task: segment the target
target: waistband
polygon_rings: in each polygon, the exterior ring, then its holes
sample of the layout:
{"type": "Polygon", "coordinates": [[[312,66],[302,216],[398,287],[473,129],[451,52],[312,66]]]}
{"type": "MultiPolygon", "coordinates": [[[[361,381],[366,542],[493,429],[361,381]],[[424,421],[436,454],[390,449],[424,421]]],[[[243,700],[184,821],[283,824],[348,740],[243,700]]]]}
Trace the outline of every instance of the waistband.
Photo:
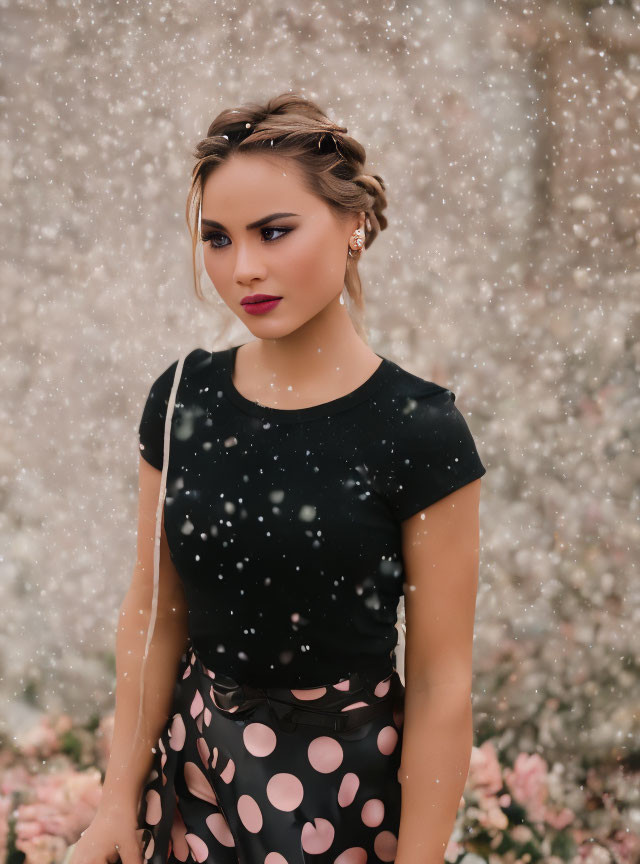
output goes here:
{"type": "Polygon", "coordinates": [[[404,688],[394,666],[378,672],[372,669],[353,673],[346,678],[318,688],[257,687],[246,683],[239,683],[229,676],[211,669],[205,665],[191,642],[184,658],[211,682],[210,694],[217,709],[231,717],[243,717],[261,704],[267,704],[273,713],[281,722],[319,726],[335,731],[347,731],[362,725],[381,713],[390,711],[390,703],[395,703],[401,696],[404,688]]]}

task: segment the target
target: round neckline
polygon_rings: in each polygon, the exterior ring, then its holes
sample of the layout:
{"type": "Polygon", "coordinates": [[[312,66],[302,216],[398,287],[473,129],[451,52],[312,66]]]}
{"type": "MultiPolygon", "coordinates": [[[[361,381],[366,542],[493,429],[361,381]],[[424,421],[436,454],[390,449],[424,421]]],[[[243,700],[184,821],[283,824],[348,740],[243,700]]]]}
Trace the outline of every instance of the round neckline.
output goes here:
{"type": "Polygon", "coordinates": [[[332,416],[337,413],[360,403],[371,396],[382,384],[392,364],[385,356],[375,353],[382,361],[367,379],[352,391],[334,399],[314,405],[300,408],[286,409],[263,405],[247,398],[238,391],[233,382],[236,355],[239,348],[248,342],[226,348],[223,379],[223,389],[227,396],[237,407],[254,416],[288,422],[332,416]]]}

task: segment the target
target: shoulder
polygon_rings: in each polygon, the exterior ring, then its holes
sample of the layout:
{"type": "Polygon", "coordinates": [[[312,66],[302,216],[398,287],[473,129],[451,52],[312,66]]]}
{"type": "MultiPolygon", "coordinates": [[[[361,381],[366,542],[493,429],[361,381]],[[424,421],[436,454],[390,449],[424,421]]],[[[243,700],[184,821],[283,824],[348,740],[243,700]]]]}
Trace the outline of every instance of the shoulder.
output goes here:
{"type": "Polygon", "coordinates": [[[394,422],[409,426],[418,420],[435,422],[457,411],[455,404],[456,393],[448,388],[411,372],[390,360],[389,386],[385,390],[388,397],[386,402],[390,417],[394,422]]]}
{"type": "Polygon", "coordinates": [[[168,398],[179,362],[183,360],[181,379],[189,382],[202,378],[211,370],[213,353],[202,348],[195,348],[182,357],[177,358],[159,372],[156,371],[156,376],[151,386],[150,393],[151,398],[159,396],[168,398]]]}
{"type": "Polygon", "coordinates": [[[162,467],[165,418],[168,414],[169,402],[177,371],[179,371],[176,394],[176,406],[185,395],[201,389],[210,379],[212,353],[201,348],[195,348],[185,355],[181,355],[158,373],[150,386],[139,422],[139,436],[141,453],[147,461],[158,468],[162,467]],[[180,371],[177,364],[181,364],[180,371]]]}
{"type": "Polygon", "coordinates": [[[377,428],[375,438],[374,480],[378,489],[386,497],[398,519],[403,520],[469,482],[482,476],[486,471],[465,418],[455,404],[455,393],[448,388],[409,372],[392,362],[389,386],[383,388],[383,398],[377,400],[383,426],[377,428]]]}

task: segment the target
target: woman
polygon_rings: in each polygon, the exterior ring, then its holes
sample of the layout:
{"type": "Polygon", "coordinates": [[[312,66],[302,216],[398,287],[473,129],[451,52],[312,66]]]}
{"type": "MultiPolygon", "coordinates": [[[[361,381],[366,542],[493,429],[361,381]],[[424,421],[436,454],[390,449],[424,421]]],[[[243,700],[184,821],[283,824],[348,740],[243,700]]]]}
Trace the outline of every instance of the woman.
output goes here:
{"type": "Polygon", "coordinates": [[[479,485],[485,469],[451,391],[410,373],[369,348],[359,320],[353,321],[341,297],[344,285],[357,309],[363,310],[356,262],[386,224],[384,182],[364,170],[365,150],[311,102],[294,94],[220,113],[198,146],[186,214],[194,242],[203,242],[204,266],[218,294],[256,338],[213,353],[198,347],[155,379],[142,414],[138,559],[118,638],[117,706],[113,746],[99,813],[78,845],[92,852],[72,862],[141,858],[136,839],[144,830],[143,857],[156,864],[167,861],[266,864],[442,861],[465,782],[471,749],[471,655],[478,563],[479,485]],[[166,479],[158,595],[150,602],[154,523],[163,467],[166,479]],[[406,594],[407,646],[404,684],[395,665],[397,604],[406,594]],[[142,629],[155,612],[149,662],[141,672],[142,629]],[[133,692],[143,678],[146,694],[141,715],[133,692]]]}

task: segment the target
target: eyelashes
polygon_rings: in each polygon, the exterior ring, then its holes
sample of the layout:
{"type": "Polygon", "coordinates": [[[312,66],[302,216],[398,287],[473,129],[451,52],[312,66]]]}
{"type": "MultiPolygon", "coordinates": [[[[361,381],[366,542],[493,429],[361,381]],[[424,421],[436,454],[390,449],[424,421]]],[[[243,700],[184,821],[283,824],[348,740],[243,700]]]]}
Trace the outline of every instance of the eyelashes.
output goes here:
{"type": "MultiPolygon", "coordinates": [[[[225,248],[228,244],[218,245],[213,242],[213,238],[218,237],[226,238],[226,235],[220,232],[212,231],[202,235],[201,238],[204,243],[208,243],[209,247],[213,249],[220,249],[225,248]]],[[[279,236],[264,242],[273,243],[285,236],[293,230],[293,228],[276,227],[272,226],[270,227],[261,228],[261,232],[264,236],[264,232],[283,232],[279,236]]]]}

